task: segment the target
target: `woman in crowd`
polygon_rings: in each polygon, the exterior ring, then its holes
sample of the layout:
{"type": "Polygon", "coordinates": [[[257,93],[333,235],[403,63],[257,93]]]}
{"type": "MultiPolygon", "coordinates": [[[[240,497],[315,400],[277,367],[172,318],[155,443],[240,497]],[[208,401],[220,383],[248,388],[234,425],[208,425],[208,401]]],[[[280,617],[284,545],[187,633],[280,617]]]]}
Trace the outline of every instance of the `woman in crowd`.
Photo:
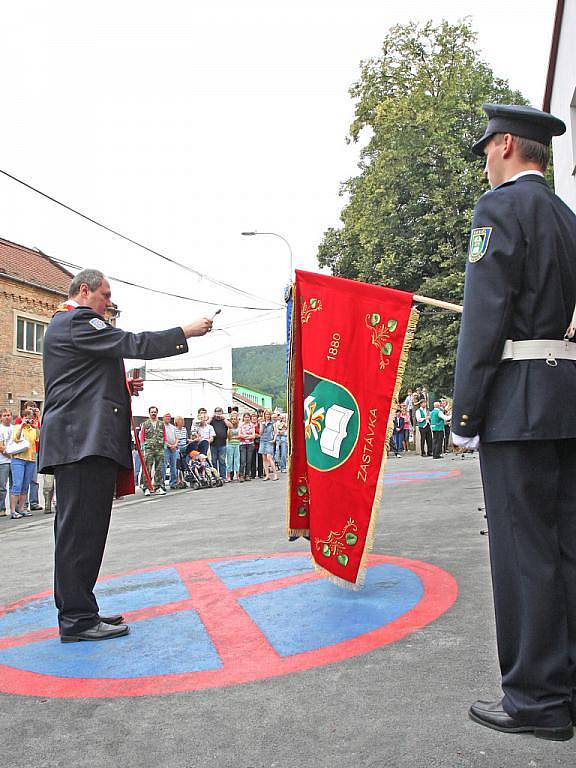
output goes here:
{"type": "Polygon", "coordinates": [[[29,448],[12,456],[11,463],[12,480],[11,503],[11,518],[15,519],[32,515],[24,507],[30,483],[35,474],[37,455],[37,442],[39,438],[39,431],[33,410],[27,407],[23,413],[22,422],[14,427],[13,440],[18,443],[22,438],[26,440],[29,448]]]}
{"type": "Polygon", "coordinates": [[[274,458],[275,447],[274,440],[274,435],[275,429],[270,410],[266,409],[263,412],[263,418],[260,427],[260,438],[259,453],[262,457],[263,463],[263,480],[269,480],[271,475],[273,480],[278,480],[274,458]]]}
{"type": "Polygon", "coordinates": [[[276,446],[275,459],[277,465],[281,472],[286,472],[287,462],[287,424],[285,415],[281,415],[275,425],[275,442],[276,446]]]}
{"type": "Polygon", "coordinates": [[[233,480],[235,474],[238,481],[240,478],[240,445],[239,428],[240,430],[239,416],[237,411],[231,411],[229,419],[229,424],[227,436],[228,440],[227,445],[227,476],[226,481],[229,482],[233,480]]]}
{"type": "Polygon", "coordinates": [[[239,427],[238,435],[240,442],[240,461],[239,482],[247,481],[251,479],[251,468],[254,451],[255,430],[255,426],[252,422],[249,412],[243,414],[242,422],[239,427]]]}
{"type": "Polygon", "coordinates": [[[407,452],[409,451],[410,434],[410,429],[411,425],[409,413],[406,403],[401,404],[401,416],[404,420],[404,432],[402,438],[402,443],[404,451],[407,452]]]}
{"type": "Polygon", "coordinates": [[[250,419],[255,431],[254,446],[250,467],[250,476],[254,480],[257,474],[260,479],[262,479],[264,475],[263,470],[263,460],[262,456],[259,452],[261,423],[260,419],[262,412],[261,410],[256,413],[252,413],[250,419]]]}

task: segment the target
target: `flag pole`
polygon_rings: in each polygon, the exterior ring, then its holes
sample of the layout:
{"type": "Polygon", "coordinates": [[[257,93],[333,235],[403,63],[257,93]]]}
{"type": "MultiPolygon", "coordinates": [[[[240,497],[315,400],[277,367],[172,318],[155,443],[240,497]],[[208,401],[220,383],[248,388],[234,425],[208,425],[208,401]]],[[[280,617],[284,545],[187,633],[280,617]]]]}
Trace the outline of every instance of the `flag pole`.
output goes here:
{"type": "Polygon", "coordinates": [[[463,306],[443,301],[422,296],[418,295],[413,295],[413,303],[421,303],[437,307],[451,311],[461,313],[463,312],[463,306]]]}

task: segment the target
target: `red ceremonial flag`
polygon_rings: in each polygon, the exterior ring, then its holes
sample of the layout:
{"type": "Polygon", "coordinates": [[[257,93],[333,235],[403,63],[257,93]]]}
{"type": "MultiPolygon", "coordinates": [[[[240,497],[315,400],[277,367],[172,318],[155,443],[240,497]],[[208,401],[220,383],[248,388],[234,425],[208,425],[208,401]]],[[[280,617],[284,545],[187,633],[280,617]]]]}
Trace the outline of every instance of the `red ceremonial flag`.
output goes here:
{"type": "Polygon", "coordinates": [[[290,536],[309,536],[314,564],[329,573],[333,580],[348,586],[362,583],[365,560],[372,545],[377,511],[380,505],[387,448],[391,432],[390,411],[398,396],[402,377],[418,315],[412,307],[412,294],[369,284],[297,270],[293,294],[289,375],[290,449],[288,509],[288,532],[290,536]]]}

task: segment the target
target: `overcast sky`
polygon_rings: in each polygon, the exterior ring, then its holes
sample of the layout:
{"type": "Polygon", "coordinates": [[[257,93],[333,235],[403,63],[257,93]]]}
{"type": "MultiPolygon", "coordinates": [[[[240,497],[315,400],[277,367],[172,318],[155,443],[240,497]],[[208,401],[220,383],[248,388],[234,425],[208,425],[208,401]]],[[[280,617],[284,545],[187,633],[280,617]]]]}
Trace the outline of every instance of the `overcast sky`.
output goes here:
{"type": "MultiPolygon", "coordinates": [[[[278,232],[291,243],[295,266],[315,271],[317,247],[326,228],[337,225],[343,202],[338,193],[340,183],[355,173],[359,147],[344,142],[354,109],[347,90],[358,78],[360,60],[377,55],[388,29],[396,23],[471,17],[483,58],[538,108],[542,104],[556,0],[486,0],[482,3],[459,0],[384,2],[380,0],[230,0],[151,3],[147,0],[88,3],[34,1],[1,5],[2,139],[0,146],[0,168],[178,261],[260,298],[235,293],[181,270],[69,213],[0,175],[1,236],[80,265],[99,267],[108,274],[199,299],[261,308],[280,306],[289,268],[287,245],[275,237],[241,237],[243,229],[278,232]]],[[[123,310],[120,326],[129,329],[162,328],[213,310],[207,306],[159,297],[112,282],[114,297],[123,310]]],[[[224,308],[218,319],[224,343],[239,346],[283,341],[283,314],[224,308]]]]}

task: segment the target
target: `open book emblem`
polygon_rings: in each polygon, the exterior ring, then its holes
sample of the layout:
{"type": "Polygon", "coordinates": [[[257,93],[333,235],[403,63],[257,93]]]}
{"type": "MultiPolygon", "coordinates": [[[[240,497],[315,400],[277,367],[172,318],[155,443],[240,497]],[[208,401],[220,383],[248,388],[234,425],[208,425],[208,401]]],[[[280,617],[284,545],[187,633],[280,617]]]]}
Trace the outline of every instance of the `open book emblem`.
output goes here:
{"type": "Polygon", "coordinates": [[[359,430],[359,412],[357,403],[351,392],[336,382],[318,377],[306,370],[304,382],[304,418],[307,460],[309,465],[321,471],[329,471],[343,464],[350,456],[357,442],[359,430]]]}
{"type": "Polygon", "coordinates": [[[353,410],[336,404],[332,405],[326,410],[322,408],[317,409],[314,397],[307,397],[304,403],[306,418],[306,431],[309,430],[314,439],[319,440],[321,452],[336,459],[340,459],[340,449],[343,441],[347,434],[347,425],[354,413],[353,410]]]}

